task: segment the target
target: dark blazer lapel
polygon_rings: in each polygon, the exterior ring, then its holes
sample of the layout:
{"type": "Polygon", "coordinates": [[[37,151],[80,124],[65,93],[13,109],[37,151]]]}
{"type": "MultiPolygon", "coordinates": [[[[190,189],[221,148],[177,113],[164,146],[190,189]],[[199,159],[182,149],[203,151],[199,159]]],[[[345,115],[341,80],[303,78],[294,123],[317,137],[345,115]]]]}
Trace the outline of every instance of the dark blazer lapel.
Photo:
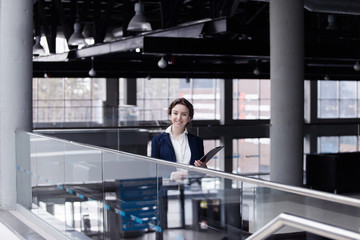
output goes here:
{"type": "Polygon", "coordinates": [[[176,162],[176,158],[175,151],[170,138],[169,133],[164,133],[164,140],[168,146],[169,148],[170,150],[171,148],[171,156],[172,154],[171,158],[173,162],[176,162]]]}
{"type": "Polygon", "coordinates": [[[189,134],[188,135],[188,139],[189,145],[191,151],[191,155],[192,157],[195,150],[196,152],[196,144],[195,137],[193,135],[189,134]]]}
{"type": "Polygon", "coordinates": [[[168,133],[164,133],[164,139],[166,143],[167,143],[169,147],[173,149],[172,143],[170,137],[168,133]]]}

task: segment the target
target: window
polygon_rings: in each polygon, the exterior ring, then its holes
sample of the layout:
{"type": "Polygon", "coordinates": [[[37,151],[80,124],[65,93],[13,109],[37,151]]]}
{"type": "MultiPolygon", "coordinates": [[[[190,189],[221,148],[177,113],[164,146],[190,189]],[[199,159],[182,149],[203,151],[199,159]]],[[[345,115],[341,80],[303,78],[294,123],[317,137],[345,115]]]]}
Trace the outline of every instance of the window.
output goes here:
{"type": "Polygon", "coordinates": [[[358,148],[359,150],[359,137],[357,136],[321,136],[323,137],[318,137],[318,153],[328,153],[349,152],[353,152],[357,151],[358,148]]]}
{"type": "Polygon", "coordinates": [[[270,119],[270,80],[250,79],[249,80],[243,79],[233,79],[233,119],[270,119]]]}
{"type": "Polygon", "coordinates": [[[151,121],[168,120],[167,107],[175,99],[181,97],[185,97],[193,104],[195,113],[194,114],[194,120],[200,120],[205,119],[209,120],[218,119],[220,118],[220,112],[219,105],[220,107],[219,79],[185,79],[171,78],[163,79],[151,78],[153,79],[137,78],[137,103],[139,111],[139,120],[146,121],[151,121]]]}
{"type": "Polygon", "coordinates": [[[74,122],[91,122],[102,123],[103,119],[103,102],[105,99],[105,79],[75,78],[35,78],[33,81],[33,123],[51,123],[74,122]]]}
{"type": "Polygon", "coordinates": [[[318,118],[355,118],[360,116],[358,101],[359,86],[358,82],[354,81],[318,81],[318,118]]]}
{"type": "Polygon", "coordinates": [[[259,173],[268,173],[270,170],[270,139],[266,138],[247,138],[243,139],[233,139],[233,174],[259,173]]]}

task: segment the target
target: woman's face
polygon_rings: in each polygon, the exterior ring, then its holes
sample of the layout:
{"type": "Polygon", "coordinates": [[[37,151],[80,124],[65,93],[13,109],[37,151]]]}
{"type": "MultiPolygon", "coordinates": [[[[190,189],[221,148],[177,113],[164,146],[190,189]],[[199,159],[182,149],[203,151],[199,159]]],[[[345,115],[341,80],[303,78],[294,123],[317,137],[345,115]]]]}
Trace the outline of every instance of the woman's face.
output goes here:
{"type": "Polygon", "coordinates": [[[190,122],[191,119],[189,115],[189,110],[186,106],[181,104],[177,104],[172,108],[170,117],[173,125],[173,127],[184,130],[187,123],[190,122]]]}

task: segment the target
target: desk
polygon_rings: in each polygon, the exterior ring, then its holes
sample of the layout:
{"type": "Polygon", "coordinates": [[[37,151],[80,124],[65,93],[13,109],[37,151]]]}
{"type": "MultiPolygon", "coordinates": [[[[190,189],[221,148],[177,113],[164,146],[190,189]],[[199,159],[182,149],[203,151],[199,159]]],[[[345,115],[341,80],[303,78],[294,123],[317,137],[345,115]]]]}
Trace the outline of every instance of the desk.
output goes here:
{"type": "Polygon", "coordinates": [[[339,193],[353,193],[360,192],[360,182],[358,179],[360,172],[360,152],[350,152],[348,153],[317,154],[307,154],[306,159],[306,185],[310,188],[323,191],[339,193]]]}

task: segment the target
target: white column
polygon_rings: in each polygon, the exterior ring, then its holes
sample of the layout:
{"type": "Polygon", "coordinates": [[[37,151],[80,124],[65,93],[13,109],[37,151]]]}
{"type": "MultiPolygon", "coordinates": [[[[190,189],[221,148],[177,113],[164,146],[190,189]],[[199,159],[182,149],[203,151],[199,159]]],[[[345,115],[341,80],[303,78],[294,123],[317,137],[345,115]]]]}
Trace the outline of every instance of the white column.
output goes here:
{"type": "Polygon", "coordinates": [[[304,25],[303,9],[304,7],[304,0],[270,0],[270,32],[271,86],[271,125],[270,129],[271,149],[270,180],[273,181],[298,186],[302,184],[303,160],[303,135],[304,113],[304,25]]]}
{"type": "Polygon", "coordinates": [[[15,129],[32,130],[32,45],[33,41],[32,32],[33,1],[23,0],[0,0],[0,200],[1,208],[11,210],[15,208],[16,204],[16,176],[15,129]]]}

